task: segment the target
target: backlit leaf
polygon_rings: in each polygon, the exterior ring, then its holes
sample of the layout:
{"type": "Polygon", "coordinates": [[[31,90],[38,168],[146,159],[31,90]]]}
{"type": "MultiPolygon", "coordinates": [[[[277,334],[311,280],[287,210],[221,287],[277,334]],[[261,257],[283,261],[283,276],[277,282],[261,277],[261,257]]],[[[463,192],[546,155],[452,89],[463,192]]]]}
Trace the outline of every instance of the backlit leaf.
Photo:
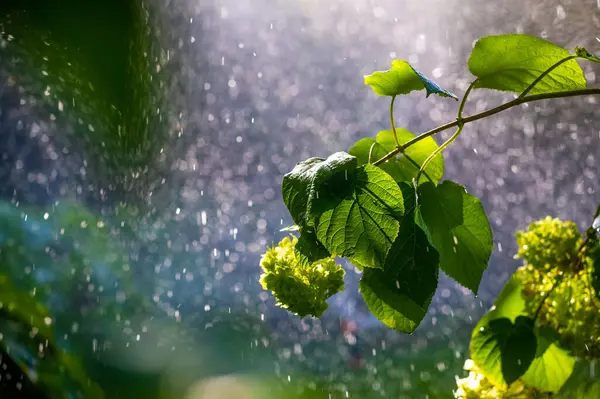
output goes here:
{"type": "Polygon", "coordinates": [[[401,223],[400,231],[386,259],[384,270],[370,269],[365,269],[364,274],[359,284],[360,290],[367,305],[373,314],[387,326],[406,333],[412,333],[419,325],[426,313],[437,287],[439,256],[437,252],[429,243],[425,234],[415,222],[413,212],[407,212],[401,223]]]}
{"type": "Polygon", "coordinates": [[[377,71],[364,77],[364,83],[372,88],[375,93],[381,96],[394,96],[403,94],[407,94],[411,92],[425,89],[427,98],[432,94],[437,94],[443,97],[450,97],[459,100],[456,96],[442,88],[438,85],[413,68],[407,61],[401,60],[393,60],[390,69],[386,71],[377,71]]]}
{"type": "Polygon", "coordinates": [[[487,264],[493,248],[491,228],[485,212],[479,200],[466,192],[465,188],[451,181],[445,181],[437,186],[428,182],[421,184],[418,190],[418,198],[419,212],[425,224],[434,246],[440,254],[440,266],[443,271],[462,285],[470,289],[476,294],[483,272],[487,268],[487,264]]]}
{"type": "Polygon", "coordinates": [[[489,318],[484,316],[474,330],[470,345],[471,357],[477,366],[482,369],[489,380],[498,385],[511,384],[523,375],[531,365],[536,353],[537,341],[533,328],[534,321],[530,318],[523,316],[518,316],[514,324],[507,318],[489,318]]]}
{"type": "MultiPolygon", "coordinates": [[[[419,168],[430,154],[439,147],[432,137],[428,137],[405,149],[405,153],[420,166],[413,165],[405,155],[399,155],[378,166],[392,176],[397,182],[410,181],[418,175],[419,168]]],[[[359,165],[368,163],[372,145],[374,144],[372,152],[372,162],[382,158],[388,153],[396,148],[392,130],[383,130],[378,133],[375,139],[371,138],[364,138],[360,140],[350,149],[349,153],[357,158],[359,165]]],[[[432,180],[437,183],[443,177],[444,171],[444,162],[441,152],[426,166],[425,171],[432,180]]],[[[407,130],[398,127],[396,131],[400,145],[405,144],[416,136],[407,130]]],[[[421,175],[419,183],[427,181],[427,176],[421,175]]]]}
{"type": "MultiPolygon", "coordinates": [[[[468,63],[469,70],[478,78],[475,88],[484,88],[521,93],[546,70],[561,60],[571,55],[567,50],[543,39],[523,34],[507,34],[503,35],[484,37],[476,42],[468,63]]],[[[534,86],[529,94],[537,94],[582,89],[587,87],[584,73],[574,58],[564,63],[554,69],[534,86]]]]}
{"type": "Polygon", "coordinates": [[[404,212],[402,193],[396,182],[387,173],[372,165],[364,165],[357,168],[355,172],[355,183],[349,187],[353,190],[348,193],[330,192],[331,199],[338,195],[336,206],[323,212],[318,219],[317,228],[317,238],[333,256],[347,257],[358,266],[382,268],[386,257],[399,231],[399,220],[404,212]]]}

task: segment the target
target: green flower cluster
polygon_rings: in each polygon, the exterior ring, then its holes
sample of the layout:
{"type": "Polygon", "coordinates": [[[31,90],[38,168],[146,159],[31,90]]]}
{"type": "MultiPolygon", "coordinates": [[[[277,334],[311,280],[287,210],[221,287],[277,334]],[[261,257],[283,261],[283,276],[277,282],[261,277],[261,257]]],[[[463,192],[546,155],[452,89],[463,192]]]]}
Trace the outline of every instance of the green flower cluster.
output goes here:
{"type": "Polygon", "coordinates": [[[277,305],[282,307],[302,317],[309,315],[320,317],[327,308],[327,299],[344,288],[344,269],[335,263],[335,259],[331,257],[312,262],[304,262],[297,257],[294,249],[299,239],[292,235],[281,240],[278,245],[267,249],[266,253],[262,256],[260,264],[264,272],[259,280],[264,289],[272,291],[277,301],[277,305]]]}
{"type": "Polygon", "coordinates": [[[524,286],[523,292],[528,313],[533,316],[537,314],[539,324],[551,327],[560,334],[562,345],[579,358],[590,359],[600,358],[600,301],[592,288],[593,260],[584,246],[582,238],[573,222],[562,222],[558,219],[547,218],[530,224],[528,232],[517,232],[517,241],[519,248],[517,256],[525,259],[525,264],[515,273],[524,286]]]}
{"type": "Polygon", "coordinates": [[[581,242],[581,236],[575,223],[568,221],[564,222],[559,219],[548,216],[545,218],[530,224],[527,231],[516,232],[517,245],[519,249],[515,258],[522,258],[526,263],[545,270],[557,268],[567,271],[576,264],[578,246],[581,242]]]}
{"type": "Polygon", "coordinates": [[[470,373],[468,376],[462,379],[456,378],[457,389],[454,393],[454,397],[458,399],[506,399],[510,398],[519,399],[528,399],[532,398],[541,399],[550,398],[551,394],[542,393],[534,388],[527,387],[524,382],[520,379],[506,387],[498,387],[492,384],[483,373],[471,359],[467,359],[463,368],[470,373]]]}

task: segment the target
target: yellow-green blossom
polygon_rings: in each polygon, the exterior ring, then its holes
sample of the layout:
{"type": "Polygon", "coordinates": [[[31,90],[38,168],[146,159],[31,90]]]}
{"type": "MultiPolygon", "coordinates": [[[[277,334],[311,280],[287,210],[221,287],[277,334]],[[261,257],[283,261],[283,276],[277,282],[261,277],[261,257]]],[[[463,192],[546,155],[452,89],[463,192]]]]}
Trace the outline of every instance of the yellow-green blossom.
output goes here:
{"type": "Polygon", "coordinates": [[[270,247],[262,257],[260,264],[264,272],[259,280],[264,289],[272,291],[278,305],[302,317],[309,315],[320,317],[328,306],[326,301],[329,297],[344,289],[343,277],[345,272],[341,266],[335,263],[335,259],[331,257],[312,262],[302,262],[297,258],[294,249],[299,239],[292,235],[281,240],[277,246],[270,247]]]}

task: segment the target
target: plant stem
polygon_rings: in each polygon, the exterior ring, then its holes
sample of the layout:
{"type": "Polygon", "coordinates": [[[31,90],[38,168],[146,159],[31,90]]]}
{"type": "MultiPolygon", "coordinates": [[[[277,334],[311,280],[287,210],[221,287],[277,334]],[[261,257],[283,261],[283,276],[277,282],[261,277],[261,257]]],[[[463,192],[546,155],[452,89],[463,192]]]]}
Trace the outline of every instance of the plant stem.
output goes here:
{"type": "Polygon", "coordinates": [[[577,58],[577,56],[569,56],[559,61],[550,67],[539,76],[520,94],[518,98],[524,98],[536,85],[539,82],[553,70],[562,64],[573,59],[577,58]]]}
{"type": "MultiPolygon", "coordinates": [[[[547,99],[562,98],[589,95],[600,95],[600,88],[591,88],[568,91],[538,94],[516,99],[491,109],[462,119],[462,123],[465,124],[481,119],[485,118],[516,106],[526,103],[547,99]]],[[[457,120],[427,131],[409,141],[402,146],[404,149],[428,137],[448,129],[459,126],[459,121],[457,120]]],[[[400,149],[396,148],[388,153],[382,158],[372,164],[377,166],[381,164],[400,153],[400,149]]]]}
{"type": "MultiPolygon", "coordinates": [[[[392,96],[392,99],[390,105],[390,121],[391,127],[396,145],[396,149],[406,157],[408,161],[412,163],[417,169],[421,169],[420,168],[419,164],[411,158],[411,157],[404,153],[404,149],[400,144],[398,138],[395,126],[394,117],[394,104],[396,96],[392,96]]],[[[371,158],[373,146],[371,146],[371,150],[369,154],[369,163],[371,163],[371,158]]],[[[429,175],[425,174],[425,175],[429,181],[433,182],[429,175]]]]}
{"type": "Polygon", "coordinates": [[[390,107],[390,121],[392,130],[396,145],[397,148],[400,148],[400,146],[395,127],[394,118],[394,105],[396,96],[394,95],[391,100],[390,107]]]}
{"type": "Polygon", "coordinates": [[[446,148],[459,136],[463,129],[464,125],[462,121],[462,114],[467,98],[471,91],[474,87],[478,80],[479,79],[475,79],[469,86],[464,95],[462,99],[459,107],[457,119],[458,127],[455,133],[445,142],[430,154],[423,163],[420,168],[416,179],[418,185],[418,183],[421,175],[429,163],[439,154],[446,148]]]}

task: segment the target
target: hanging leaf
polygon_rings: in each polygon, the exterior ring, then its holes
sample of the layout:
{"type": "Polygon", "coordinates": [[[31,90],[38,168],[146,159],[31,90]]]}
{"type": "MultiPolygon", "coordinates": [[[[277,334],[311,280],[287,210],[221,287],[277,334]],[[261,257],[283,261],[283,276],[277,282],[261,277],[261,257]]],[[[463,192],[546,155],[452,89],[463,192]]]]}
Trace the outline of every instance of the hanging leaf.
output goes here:
{"type": "Polygon", "coordinates": [[[418,199],[419,211],[434,245],[440,255],[440,266],[443,271],[462,285],[470,289],[476,294],[483,272],[486,268],[493,248],[491,228],[484,210],[479,200],[466,192],[465,188],[451,181],[445,181],[437,186],[428,182],[421,184],[418,190],[418,199]]]}
{"type": "Polygon", "coordinates": [[[301,227],[306,225],[310,226],[314,225],[314,219],[321,213],[336,206],[341,198],[352,192],[357,161],[355,157],[343,152],[338,152],[325,159],[313,157],[297,164],[292,171],[284,176],[282,186],[283,199],[295,223],[301,227]]]}
{"type": "MultiPolygon", "coordinates": [[[[439,147],[432,137],[428,137],[405,149],[405,154],[417,163],[418,166],[414,165],[406,156],[400,155],[393,158],[378,166],[392,176],[397,182],[410,181],[417,176],[420,167],[430,154],[439,147]]],[[[370,138],[364,138],[360,140],[350,149],[349,153],[357,158],[359,165],[368,163],[372,145],[372,162],[382,158],[388,153],[396,148],[392,130],[383,130],[377,134],[376,139],[370,138]]],[[[443,177],[444,171],[444,162],[441,152],[426,166],[425,171],[430,178],[436,183],[443,177]]],[[[397,127],[396,132],[400,145],[405,144],[416,136],[407,130],[397,127]]],[[[419,183],[429,180],[423,174],[420,178],[419,183]]]]}
{"type": "Polygon", "coordinates": [[[445,90],[416,70],[406,61],[402,60],[394,60],[391,65],[391,69],[384,71],[377,71],[364,77],[364,83],[372,88],[375,93],[381,96],[393,96],[407,94],[413,91],[417,91],[425,89],[427,98],[432,94],[437,94],[443,97],[450,97],[459,100],[455,95],[445,90]]]}
{"type": "MultiPolygon", "coordinates": [[[[370,165],[364,165],[357,168],[355,172],[355,183],[350,186],[351,192],[337,198],[337,204],[334,208],[324,211],[318,219],[317,230],[317,238],[333,256],[347,257],[358,266],[382,268],[386,257],[399,231],[399,220],[404,213],[402,193],[396,182],[386,173],[377,167],[370,165]]],[[[331,192],[332,196],[339,194],[331,192]]]]}
{"type": "Polygon", "coordinates": [[[536,334],[538,345],[535,357],[529,368],[523,377],[524,382],[529,386],[545,392],[557,393],[565,383],[572,373],[575,365],[576,359],[558,345],[558,340],[560,336],[550,329],[546,328],[536,328],[536,334]]]}
{"type": "Polygon", "coordinates": [[[429,243],[425,234],[414,221],[414,204],[411,211],[406,213],[402,220],[399,233],[386,259],[384,270],[370,269],[365,269],[364,274],[359,283],[360,290],[367,305],[373,314],[387,326],[406,333],[412,333],[419,325],[426,313],[437,287],[439,256],[436,250],[429,243]]]}
{"type": "Polygon", "coordinates": [[[508,318],[492,318],[484,316],[474,330],[470,345],[471,357],[477,366],[481,368],[492,382],[498,385],[510,384],[522,376],[529,368],[536,354],[537,340],[533,328],[534,323],[533,319],[523,316],[516,317],[514,325],[508,318]]]}
{"type": "MultiPolygon", "coordinates": [[[[532,36],[521,34],[508,34],[504,35],[484,37],[476,42],[468,63],[469,71],[478,78],[475,88],[484,88],[521,93],[545,71],[555,64],[571,55],[568,51],[548,41],[532,36]]],[[[584,72],[574,59],[565,62],[554,69],[538,82],[529,93],[536,94],[582,89],[587,87],[584,72]]]]}

